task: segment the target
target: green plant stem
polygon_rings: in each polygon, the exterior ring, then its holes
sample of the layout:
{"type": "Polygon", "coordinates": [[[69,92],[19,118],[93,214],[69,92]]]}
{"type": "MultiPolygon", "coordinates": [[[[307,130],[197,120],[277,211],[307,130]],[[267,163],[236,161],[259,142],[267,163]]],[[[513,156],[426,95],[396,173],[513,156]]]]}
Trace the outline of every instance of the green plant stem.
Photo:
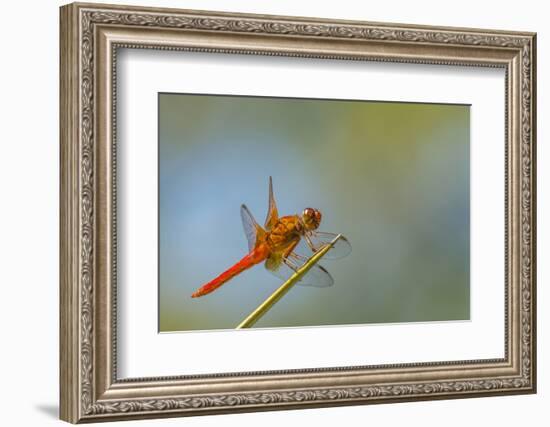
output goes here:
{"type": "Polygon", "coordinates": [[[268,311],[312,268],[334,245],[341,237],[340,233],[328,244],[314,254],[285,282],[239,324],[235,329],[250,328],[268,311]]]}

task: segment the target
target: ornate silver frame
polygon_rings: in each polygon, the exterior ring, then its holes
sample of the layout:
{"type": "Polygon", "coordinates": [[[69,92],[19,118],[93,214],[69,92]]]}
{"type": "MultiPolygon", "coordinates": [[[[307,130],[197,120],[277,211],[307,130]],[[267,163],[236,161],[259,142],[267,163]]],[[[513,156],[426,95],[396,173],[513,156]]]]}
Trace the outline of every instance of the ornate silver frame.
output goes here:
{"type": "Polygon", "coordinates": [[[346,21],[90,4],[72,4],[61,7],[60,135],[61,139],[60,342],[60,418],[71,423],[205,414],[481,396],[536,392],[535,290],[536,209],[535,136],[535,33],[433,27],[346,21]],[[505,351],[504,359],[244,373],[165,378],[116,379],[116,256],[115,125],[116,52],[118,47],[144,48],[379,61],[501,67],[506,70],[506,177],[506,217],[505,351]]]}

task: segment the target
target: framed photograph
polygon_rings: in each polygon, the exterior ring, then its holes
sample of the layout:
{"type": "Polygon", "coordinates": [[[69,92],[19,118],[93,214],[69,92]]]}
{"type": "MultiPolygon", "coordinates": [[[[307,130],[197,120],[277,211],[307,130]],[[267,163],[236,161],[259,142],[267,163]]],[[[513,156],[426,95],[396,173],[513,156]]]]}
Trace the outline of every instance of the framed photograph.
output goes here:
{"type": "Polygon", "coordinates": [[[71,423],[527,393],[536,392],[536,312],[535,33],[436,27],[90,4],[70,4],[61,8],[60,118],[61,150],[60,417],[71,423]]]}

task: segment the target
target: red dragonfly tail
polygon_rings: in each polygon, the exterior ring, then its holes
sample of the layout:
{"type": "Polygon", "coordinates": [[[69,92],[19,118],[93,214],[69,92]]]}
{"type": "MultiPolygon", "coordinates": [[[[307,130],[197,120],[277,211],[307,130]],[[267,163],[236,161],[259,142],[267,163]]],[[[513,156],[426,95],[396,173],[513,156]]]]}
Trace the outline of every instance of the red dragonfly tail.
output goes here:
{"type": "Polygon", "coordinates": [[[267,247],[263,245],[259,245],[230,268],[211,281],[207,283],[198,289],[192,294],[192,298],[200,297],[204,295],[209,294],[234,277],[249,268],[263,261],[267,258],[269,251],[267,247]]]}

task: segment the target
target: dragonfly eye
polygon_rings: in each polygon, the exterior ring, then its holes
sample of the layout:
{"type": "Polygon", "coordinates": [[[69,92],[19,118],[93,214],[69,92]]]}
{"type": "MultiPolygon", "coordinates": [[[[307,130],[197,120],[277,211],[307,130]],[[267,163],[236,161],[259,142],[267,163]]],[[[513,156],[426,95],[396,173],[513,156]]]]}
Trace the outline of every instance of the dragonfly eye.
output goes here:
{"type": "Polygon", "coordinates": [[[307,230],[312,230],[317,229],[320,224],[322,216],[320,211],[312,208],[305,208],[302,213],[302,219],[307,230]]]}

